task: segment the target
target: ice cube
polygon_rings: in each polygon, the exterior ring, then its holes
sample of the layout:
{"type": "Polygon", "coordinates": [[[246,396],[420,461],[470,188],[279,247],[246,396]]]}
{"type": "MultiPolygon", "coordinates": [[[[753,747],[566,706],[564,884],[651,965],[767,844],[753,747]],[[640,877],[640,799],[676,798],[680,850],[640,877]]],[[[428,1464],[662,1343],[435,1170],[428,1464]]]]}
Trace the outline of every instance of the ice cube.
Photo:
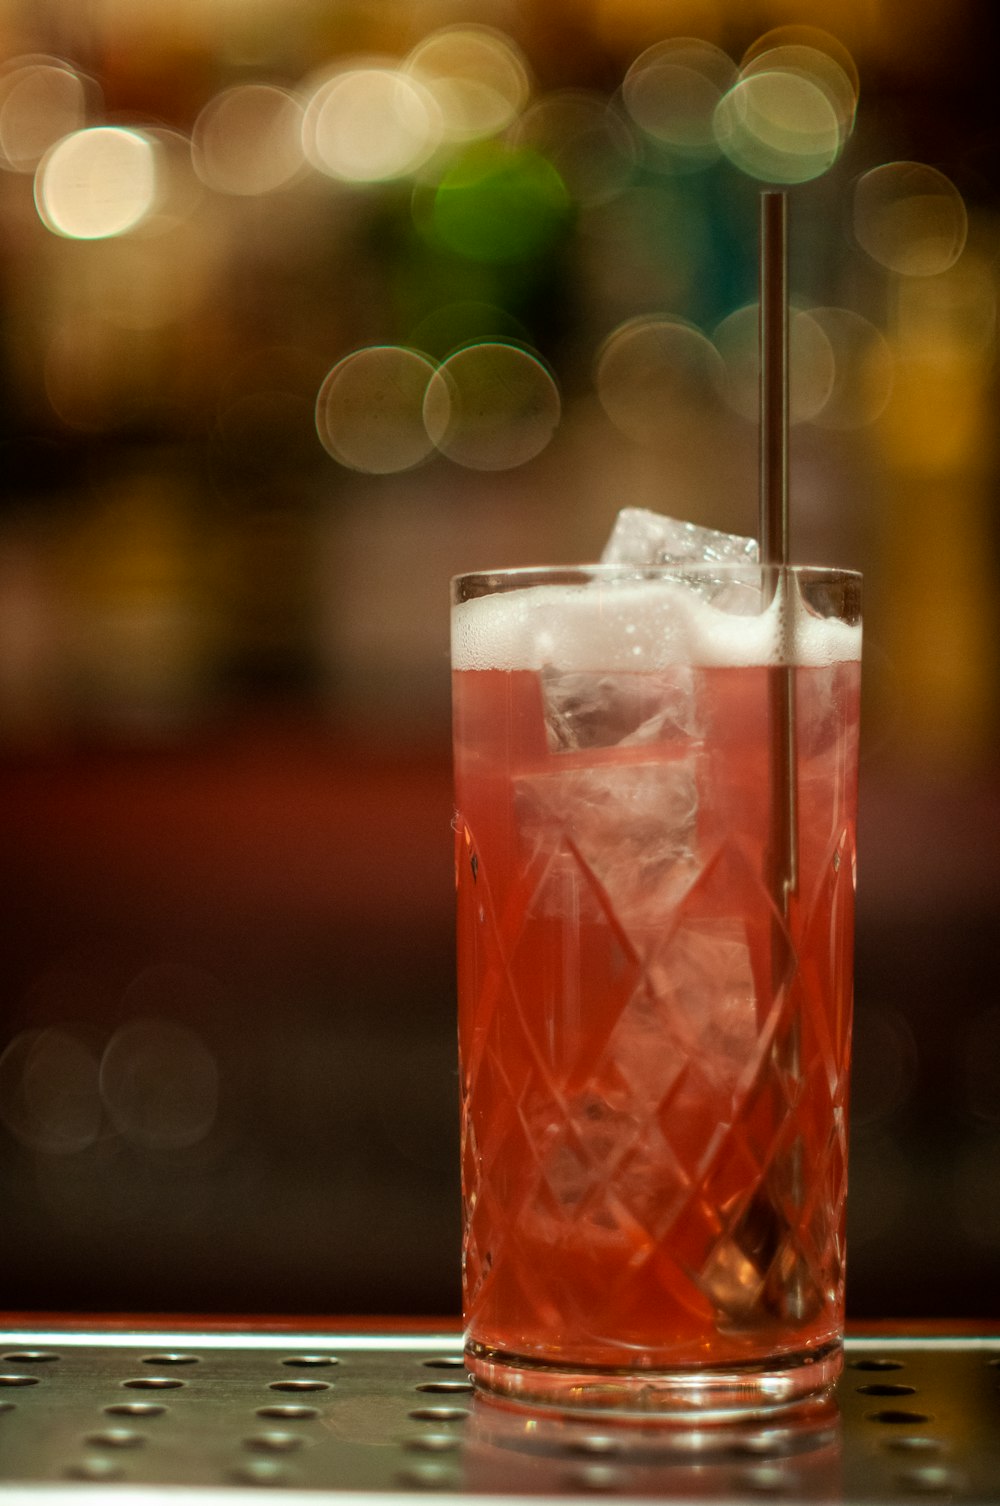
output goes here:
{"type": "Polygon", "coordinates": [[[626,931],[662,915],[670,894],[685,883],[686,867],[692,860],[697,810],[697,791],[693,758],[664,761],[635,761],[566,768],[517,779],[516,796],[522,830],[554,858],[536,903],[545,914],[564,914],[570,904],[580,913],[596,913],[600,891],[626,931]]]}
{"type": "Polygon", "coordinates": [[[776,1317],[786,1322],[799,1323],[816,1316],[823,1304],[822,1273],[812,1269],[807,1255],[798,1248],[795,1211],[789,1211],[771,1185],[773,1177],[765,1178],[731,1227],[726,1229],[705,1262],[698,1284],[715,1305],[721,1317],[745,1328],[758,1323],[772,1323],[776,1317]]]}
{"type": "Polygon", "coordinates": [[[547,664],[540,673],[548,745],[551,752],[663,743],[679,737],[689,738],[697,734],[691,668],[681,664],[656,673],[631,676],[564,671],[547,664]]]}
{"type": "Polygon", "coordinates": [[[710,563],[755,564],[758,558],[757,544],[754,539],[722,532],[658,514],[646,509],[624,508],[618,514],[613,528],[602,554],[602,564],[649,565],[683,563],[710,563]]]}
{"type": "Polygon", "coordinates": [[[741,918],[720,918],[682,922],[648,967],[649,977],[657,996],[666,1002],[665,1015],[673,1032],[698,1059],[704,1079],[729,1098],[753,1053],[757,1038],[756,988],[745,924],[741,918]]]}

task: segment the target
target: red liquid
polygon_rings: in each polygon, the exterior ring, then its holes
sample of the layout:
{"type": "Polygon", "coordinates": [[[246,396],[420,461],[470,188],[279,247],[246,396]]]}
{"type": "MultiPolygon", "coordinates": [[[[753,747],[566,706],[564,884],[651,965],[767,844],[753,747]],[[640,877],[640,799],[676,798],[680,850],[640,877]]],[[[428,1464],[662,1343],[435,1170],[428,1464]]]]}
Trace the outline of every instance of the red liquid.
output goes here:
{"type": "Polygon", "coordinates": [[[795,669],[799,876],[786,922],[768,884],[769,792],[768,675],[765,668],[711,668],[615,677],[616,729],[602,735],[592,714],[569,703],[571,749],[557,751],[546,728],[541,677],[530,671],[458,671],[454,677],[460,1039],[463,1135],[464,1293],[469,1341],[501,1355],[571,1367],[671,1368],[730,1365],[821,1350],[842,1332],[846,1125],[852,977],[856,762],[860,665],[795,669]]]}

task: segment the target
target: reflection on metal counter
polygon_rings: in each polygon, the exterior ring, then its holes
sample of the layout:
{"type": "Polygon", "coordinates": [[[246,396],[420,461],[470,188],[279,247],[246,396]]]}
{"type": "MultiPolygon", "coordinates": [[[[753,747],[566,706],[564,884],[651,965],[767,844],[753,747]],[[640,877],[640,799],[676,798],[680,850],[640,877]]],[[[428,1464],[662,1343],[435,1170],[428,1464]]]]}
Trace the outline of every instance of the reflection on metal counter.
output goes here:
{"type": "Polygon", "coordinates": [[[290,1494],[325,1492],[341,1497],[363,1490],[367,1502],[409,1494],[591,1497],[594,1493],[678,1500],[781,1499],[872,1503],[932,1497],[964,1502],[995,1502],[1000,1472],[1000,1339],[848,1339],[846,1370],[833,1403],[815,1406],[796,1422],[699,1429],[575,1417],[567,1420],[481,1399],[472,1392],[456,1333],[19,1330],[0,1332],[0,1483],[7,1506],[42,1502],[53,1489],[63,1501],[73,1482],[141,1487],[150,1503],[183,1485],[191,1502],[243,1486],[275,1486],[290,1494]]]}

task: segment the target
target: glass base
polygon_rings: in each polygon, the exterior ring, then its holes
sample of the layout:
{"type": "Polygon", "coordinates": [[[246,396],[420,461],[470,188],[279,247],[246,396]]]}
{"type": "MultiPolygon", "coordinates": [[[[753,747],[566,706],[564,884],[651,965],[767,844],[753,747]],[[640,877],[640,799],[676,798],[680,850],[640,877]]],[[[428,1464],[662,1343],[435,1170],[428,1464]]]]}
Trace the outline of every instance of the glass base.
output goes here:
{"type": "Polygon", "coordinates": [[[664,1421],[675,1420],[688,1426],[785,1416],[828,1396],[843,1367],[842,1344],[837,1339],[818,1349],[776,1356],[756,1362],[716,1367],[682,1367],[666,1369],[626,1368],[602,1369],[563,1365],[520,1357],[468,1340],[465,1351],[466,1366],[477,1386],[495,1397],[516,1404],[562,1412],[664,1421]]]}

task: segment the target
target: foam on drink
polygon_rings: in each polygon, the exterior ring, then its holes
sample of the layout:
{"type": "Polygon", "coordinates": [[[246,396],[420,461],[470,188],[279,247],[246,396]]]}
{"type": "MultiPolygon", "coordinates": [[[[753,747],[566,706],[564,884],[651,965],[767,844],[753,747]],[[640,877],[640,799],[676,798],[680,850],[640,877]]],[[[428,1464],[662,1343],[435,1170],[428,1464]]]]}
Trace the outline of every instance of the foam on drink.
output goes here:
{"type": "Polygon", "coordinates": [[[780,593],[761,611],[757,589],[727,587],[726,609],[712,604],[694,587],[663,578],[591,581],[583,586],[530,585],[503,593],[468,600],[455,608],[452,620],[452,664],[458,670],[557,668],[561,670],[644,671],[682,663],[703,667],[744,667],[791,663],[807,668],[861,659],[861,627],[818,615],[797,595],[786,602],[780,593]]]}

